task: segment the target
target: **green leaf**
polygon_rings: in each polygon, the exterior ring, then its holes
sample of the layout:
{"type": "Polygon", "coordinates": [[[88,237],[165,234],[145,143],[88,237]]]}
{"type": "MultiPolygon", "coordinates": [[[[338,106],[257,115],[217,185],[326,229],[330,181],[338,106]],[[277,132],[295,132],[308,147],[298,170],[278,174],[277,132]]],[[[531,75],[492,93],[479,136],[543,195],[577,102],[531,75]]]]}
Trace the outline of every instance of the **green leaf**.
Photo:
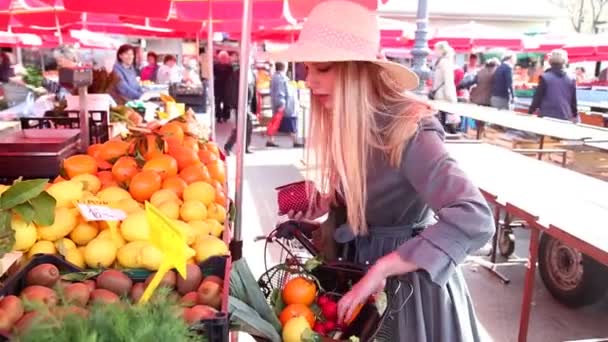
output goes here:
{"type": "Polygon", "coordinates": [[[81,282],[86,280],[91,279],[97,276],[103,271],[100,270],[96,270],[98,271],[93,271],[77,272],[66,274],[61,276],[61,279],[66,281],[77,282],[81,282]]]}
{"type": "Polygon", "coordinates": [[[320,334],[317,333],[310,329],[306,329],[302,333],[300,337],[302,342],[321,342],[323,339],[320,334]]]}
{"type": "Polygon", "coordinates": [[[33,219],[36,224],[43,226],[48,226],[53,224],[55,219],[55,213],[56,201],[54,197],[53,197],[45,191],[43,191],[37,196],[31,199],[29,202],[34,209],[35,213],[33,219]]]}
{"type": "Polygon", "coordinates": [[[13,208],[13,209],[28,225],[32,222],[35,215],[35,211],[33,207],[29,202],[25,202],[18,205],[13,208]]]}
{"type": "Polygon", "coordinates": [[[278,317],[285,307],[286,306],[282,298],[282,293],[280,289],[274,289],[271,295],[270,302],[270,303],[273,308],[276,315],[277,315],[278,317]]]}
{"type": "Polygon", "coordinates": [[[309,259],[305,262],[304,267],[304,268],[307,272],[311,272],[319,266],[322,265],[322,261],[321,257],[315,257],[310,259],[309,259]]]}
{"type": "Polygon", "coordinates": [[[229,296],[229,310],[231,323],[237,326],[239,331],[245,332],[255,336],[265,338],[271,341],[281,341],[281,337],[275,328],[268,322],[262,318],[258,312],[244,302],[235,297],[229,296]]]}
{"type": "Polygon", "coordinates": [[[44,189],[48,181],[47,179],[35,179],[31,180],[21,181],[14,184],[1,195],[0,200],[0,209],[9,209],[26,202],[40,194],[44,189]]]}
{"type": "Polygon", "coordinates": [[[0,258],[4,256],[4,254],[11,251],[15,243],[15,232],[11,226],[11,215],[10,211],[4,210],[0,210],[0,258]]]}

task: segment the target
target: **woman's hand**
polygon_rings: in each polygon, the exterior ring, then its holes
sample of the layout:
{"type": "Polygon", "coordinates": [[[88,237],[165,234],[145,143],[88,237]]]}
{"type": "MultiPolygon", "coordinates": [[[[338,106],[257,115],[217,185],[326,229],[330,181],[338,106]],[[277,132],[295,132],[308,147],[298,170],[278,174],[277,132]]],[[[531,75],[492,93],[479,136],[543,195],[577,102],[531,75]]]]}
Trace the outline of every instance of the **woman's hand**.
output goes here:
{"type": "Polygon", "coordinates": [[[330,200],[329,196],[319,195],[320,197],[319,202],[318,200],[317,205],[313,205],[307,212],[296,212],[292,210],[287,213],[289,219],[298,221],[307,220],[315,220],[323,216],[329,212],[331,200],[330,200]]]}
{"type": "Polygon", "coordinates": [[[411,262],[402,259],[397,252],[393,252],[378,260],[376,263],[360,281],[352,287],[350,291],[342,297],[338,304],[338,322],[341,323],[351,318],[357,306],[366,302],[370,296],[383,290],[386,284],[386,279],[391,276],[406,274],[418,270],[418,266],[411,262]]]}

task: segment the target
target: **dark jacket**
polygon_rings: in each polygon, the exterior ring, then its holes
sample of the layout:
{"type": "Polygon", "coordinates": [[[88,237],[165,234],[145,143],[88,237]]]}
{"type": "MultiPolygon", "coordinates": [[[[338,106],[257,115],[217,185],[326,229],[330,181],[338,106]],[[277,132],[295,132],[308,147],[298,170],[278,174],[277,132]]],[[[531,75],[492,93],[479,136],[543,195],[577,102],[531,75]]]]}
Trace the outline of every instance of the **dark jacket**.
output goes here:
{"type": "Polygon", "coordinates": [[[228,98],[231,89],[230,84],[233,78],[233,74],[234,70],[232,64],[227,64],[215,63],[213,68],[214,76],[214,95],[223,101],[230,102],[228,98]]]}
{"type": "Polygon", "coordinates": [[[466,86],[476,85],[470,90],[470,100],[471,102],[479,105],[490,106],[490,99],[492,95],[492,90],[495,72],[497,68],[496,66],[486,66],[478,71],[471,85],[466,86]]]}
{"type": "Polygon", "coordinates": [[[536,89],[532,104],[529,109],[530,114],[534,113],[538,109],[540,109],[540,116],[544,116],[549,117],[566,120],[570,120],[577,117],[576,81],[571,77],[560,67],[552,67],[540,76],[538,86],[536,89]]]}
{"type": "Polygon", "coordinates": [[[508,64],[503,62],[500,66],[498,66],[495,72],[491,95],[503,98],[508,100],[512,99],[514,95],[513,88],[513,78],[512,67],[508,64]]]}

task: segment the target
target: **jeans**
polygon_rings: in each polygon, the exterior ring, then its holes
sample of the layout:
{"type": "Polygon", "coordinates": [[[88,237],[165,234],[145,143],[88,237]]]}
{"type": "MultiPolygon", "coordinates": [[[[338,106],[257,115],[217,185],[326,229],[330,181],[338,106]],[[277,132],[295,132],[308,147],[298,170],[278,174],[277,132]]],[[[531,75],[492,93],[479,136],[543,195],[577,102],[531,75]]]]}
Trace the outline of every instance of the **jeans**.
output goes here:
{"type": "Polygon", "coordinates": [[[510,106],[509,99],[498,96],[492,96],[490,100],[491,106],[491,107],[499,109],[504,109],[509,110],[510,106]]]}

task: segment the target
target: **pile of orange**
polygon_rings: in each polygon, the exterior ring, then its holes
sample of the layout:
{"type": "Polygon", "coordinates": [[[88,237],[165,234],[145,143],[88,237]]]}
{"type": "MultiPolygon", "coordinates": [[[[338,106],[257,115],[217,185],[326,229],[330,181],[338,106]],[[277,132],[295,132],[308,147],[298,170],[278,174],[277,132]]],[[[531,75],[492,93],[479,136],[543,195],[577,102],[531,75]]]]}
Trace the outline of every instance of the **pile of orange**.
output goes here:
{"type": "Polygon", "coordinates": [[[309,324],[311,329],[314,327],[316,320],[316,316],[311,307],[317,296],[317,289],[316,285],[312,280],[302,277],[297,277],[288,281],[283,287],[281,292],[283,303],[286,305],[279,315],[279,320],[284,327],[291,319],[298,317],[304,317],[309,324]]]}

